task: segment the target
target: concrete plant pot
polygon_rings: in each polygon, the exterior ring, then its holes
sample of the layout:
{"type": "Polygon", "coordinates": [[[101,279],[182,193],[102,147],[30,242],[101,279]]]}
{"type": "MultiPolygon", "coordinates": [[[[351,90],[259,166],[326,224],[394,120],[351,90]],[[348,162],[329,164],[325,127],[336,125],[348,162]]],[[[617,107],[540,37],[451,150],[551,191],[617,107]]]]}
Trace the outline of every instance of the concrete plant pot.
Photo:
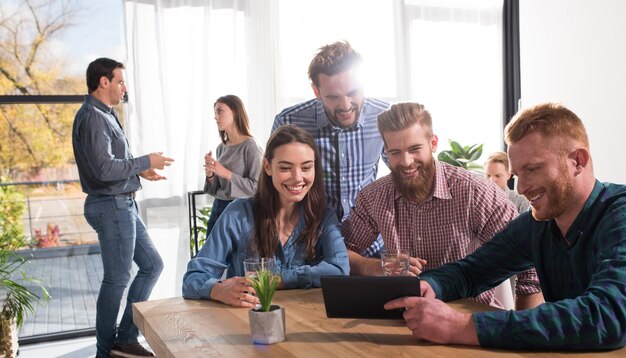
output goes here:
{"type": "Polygon", "coordinates": [[[251,308],[249,311],[249,317],[251,337],[254,344],[271,344],[280,342],[285,340],[286,333],[285,316],[285,308],[277,305],[271,305],[269,312],[257,311],[251,308]]]}

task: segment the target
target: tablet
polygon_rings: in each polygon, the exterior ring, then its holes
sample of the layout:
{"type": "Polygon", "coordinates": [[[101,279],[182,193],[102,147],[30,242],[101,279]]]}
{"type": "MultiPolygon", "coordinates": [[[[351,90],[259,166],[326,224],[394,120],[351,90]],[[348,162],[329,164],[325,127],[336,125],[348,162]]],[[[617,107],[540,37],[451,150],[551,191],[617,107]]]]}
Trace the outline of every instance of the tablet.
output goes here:
{"type": "Polygon", "coordinates": [[[393,299],[406,296],[420,296],[420,281],[418,277],[412,276],[321,276],[321,285],[327,318],[358,318],[381,319],[402,319],[404,309],[384,310],[384,304],[393,299]]]}

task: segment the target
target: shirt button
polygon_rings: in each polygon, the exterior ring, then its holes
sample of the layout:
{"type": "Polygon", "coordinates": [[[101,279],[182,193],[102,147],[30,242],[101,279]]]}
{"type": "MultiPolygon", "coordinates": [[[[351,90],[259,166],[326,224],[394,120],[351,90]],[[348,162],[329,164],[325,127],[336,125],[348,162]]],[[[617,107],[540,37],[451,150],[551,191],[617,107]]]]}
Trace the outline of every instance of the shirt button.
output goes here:
{"type": "Polygon", "coordinates": [[[420,241],[423,239],[419,236],[417,236],[417,240],[420,241]]]}

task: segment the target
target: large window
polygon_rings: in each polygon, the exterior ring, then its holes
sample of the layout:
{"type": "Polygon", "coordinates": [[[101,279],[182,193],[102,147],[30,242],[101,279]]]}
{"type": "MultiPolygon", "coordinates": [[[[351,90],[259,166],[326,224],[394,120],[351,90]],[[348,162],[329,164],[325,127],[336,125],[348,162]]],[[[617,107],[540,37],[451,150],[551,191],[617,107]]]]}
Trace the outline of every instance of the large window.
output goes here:
{"type": "Polygon", "coordinates": [[[453,139],[465,144],[484,143],[485,152],[500,150],[502,141],[502,27],[501,22],[502,0],[454,1],[413,0],[407,1],[340,1],[324,0],[312,2],[297,2],[285,0],[279,2],[280,35],[279,40],[279,57],[283,90],[277,94],[284,106],[313,97],[306,71],[313,55],[321,45],[343,39],[347,40],[364,56],[365,64],[362,72],[366,85],[366,95],[394,102],[408,100],[422,103],[432,112],[435,132],[440,136],[440,149],[448,149],[448,139],[453,139]]]}
{"type": "MultiPolygon", "coordinates": [[[[378,1],[374,0],[310,1],[274,0],[165,1],[119,0],[94,1],[84,0],[7,0],[0,4],[0,150],[0,172],[3,184],[20,193],[24,199],[23,229],[28,237],[60,233],[61,244],[95,242],[82,218],[82,198],[73,164],[70,137],[72,119],[84,93],[84,72],[89,62],[102,55],[126,62],[130,101],[117,110],[127,118],[126,129],[134,155],[162,151],[177,160],[165,173],[169,180],[145,184],[138,199],[149,229],[160,251],[174,257],[164,257],[166,268],[158,285],[167,285],[164,295],[179,294],[181,278],[188,256],[188,239],[186,193],[200,189],[203,181],[202,155],[217,146],[219,139],[213,116],[213,102],[220,96],[231,93],[241,96],[250,115],[252,128],[261,146],[265,144],[275,114],[285,107],[313,97],[307,74],[308,64],[320,45],[347,39],[364,57],[363,77],[366,95],[391,102],[412,101],[423,103],[433,114],[434,128],[440,139],[440,150],[447,149],[450,137],[464,144],[485,143],[485,153],[501,149],[502,137],[502,51],[501,0],[408,0],[378,1]],[[33,95],[74,95],[78,97],[37,97],[33,95]],[[48,21],[59,26],[35,26],[48,21]],[[74,230],[66,225],[77,222],[74,230]],[[16,38],[21,45],[11,45],[16,38]],[[38,39],[45,40],[33,47],[38,39]]],[[[87,280],[78,287],[55,293],[62,299],[69,292],[98,292],[87,280]]],[[[93,268],[97,277],[98,267],[83,259],[82,264],[93,268]]],[[[54,329],[70,329],[59,320],[54,329]]],[[[93,315],[93,301],[83,303],[93,315]]],[[[82,319],[91,328],[91,318],[82,319]]]]}
{"type": "MultiPolygon", "coordinates": [[[[20,339],[44,336],[61,332],[89,332],[95,324],[95,301],[102,276],[102,269],[96,235],[83,218],[84,194],[81,190],[72,150],[71,135],[73,118],[86,93],[84,73],[88,63],[99,57],[109,57],[124,61],[125,55],[123,33],[123,0],[106,0],[95,2],[87,0],[7,0],[0,3],[0,186],[2,208],[0,212],[0,230],[7,230],[14,224],[30,244],[17,248],[19,253],[30,257],[30,263],[22,267],[27,275],[39,279],[48,286],[52,299],[48,304],[37,304],[35,314],[29,315],[20,331],[20,339]]],[[[125,110],[123,105],[117,109],[123,117],[125,110]]]]}
{"type": "Polygon", "coordinates": [[[346,0],[342,1],[324,0],[302,2],[283,0],[279,2],[279,57],[283,90],[279,95],[283,100],[281,104],[288,105],[312,98],[313,94],[307,72],[309,63],[320,46],[340,40],[348,40],[351,44],[364,58],[364,65],[361,71],[367,96],[390,100],[398,98],[396,74],[396,42],[394,38],[394,1],[360,0],[346,0]]]}
{"type": "Polygon", "coordinates": [[[407,71],[410,75],[410,99],[423,103],[431,111],[435,133],[439,136],[439,150],[449,149],[448,139],[453,139],[464,145],[482,143],[486,154],[502,149],[503,138],[502,79],[502,0],[456,1],[435,1],[413,0],[407,2],[404,19],[406,27],[409,60],[407,71]]]}
{"type": "Polygon", "coordinates": [[[297,2],[285,0],[279,2],[280,35],[278,47],[282,90],[277,93],[280,105],[287,106],[312,97],[306,70],[313,55],[321,45],[343,39],[347,40],[363,55],[365,62],[363,76],[366,83],[365,94],[392,102],[405,101],[416,101],[425,105],[432,115],[435,133],[440,137],[439,150],[449,149],[448,140],[453,139],[465,145],[483,143],[485,153],[501,150],[502,136],[502,0],[460,0],[443,1],[421,0],[399,1],[335,1],[297,2]]]}

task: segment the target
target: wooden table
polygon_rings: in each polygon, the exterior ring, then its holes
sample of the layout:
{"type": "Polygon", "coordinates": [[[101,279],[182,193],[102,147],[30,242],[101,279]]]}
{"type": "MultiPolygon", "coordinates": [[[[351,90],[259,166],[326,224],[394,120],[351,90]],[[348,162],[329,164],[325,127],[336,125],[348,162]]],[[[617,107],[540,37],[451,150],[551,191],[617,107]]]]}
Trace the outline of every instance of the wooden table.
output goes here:
{"type": "MultiPolygon", "coordinates": [[[[201,300],[186,300],[180,297],[132,304],[134,321],[158,358],[173,357],[311,357],[316,358],[333,357],[398,356],[422,358],[447,356],[456,357],[556,357],[561,356],[574,357],[583,356],[626,357],[626,349],[600,353],[561,353],[511,352],[462,346],[443,346],[419,341],[412,336],[402,320],[327,319],[321,289],[277,291],[274,302],[285,307],[287,336],[286,341],[272,345],[252,345],[249,331],[248,309],[235,308],[218,303],[201,300]]],[[[493,309],[470,300],[459,300],[449,304],[455,309],[465,312],[483,311],[493,309]]]]}

